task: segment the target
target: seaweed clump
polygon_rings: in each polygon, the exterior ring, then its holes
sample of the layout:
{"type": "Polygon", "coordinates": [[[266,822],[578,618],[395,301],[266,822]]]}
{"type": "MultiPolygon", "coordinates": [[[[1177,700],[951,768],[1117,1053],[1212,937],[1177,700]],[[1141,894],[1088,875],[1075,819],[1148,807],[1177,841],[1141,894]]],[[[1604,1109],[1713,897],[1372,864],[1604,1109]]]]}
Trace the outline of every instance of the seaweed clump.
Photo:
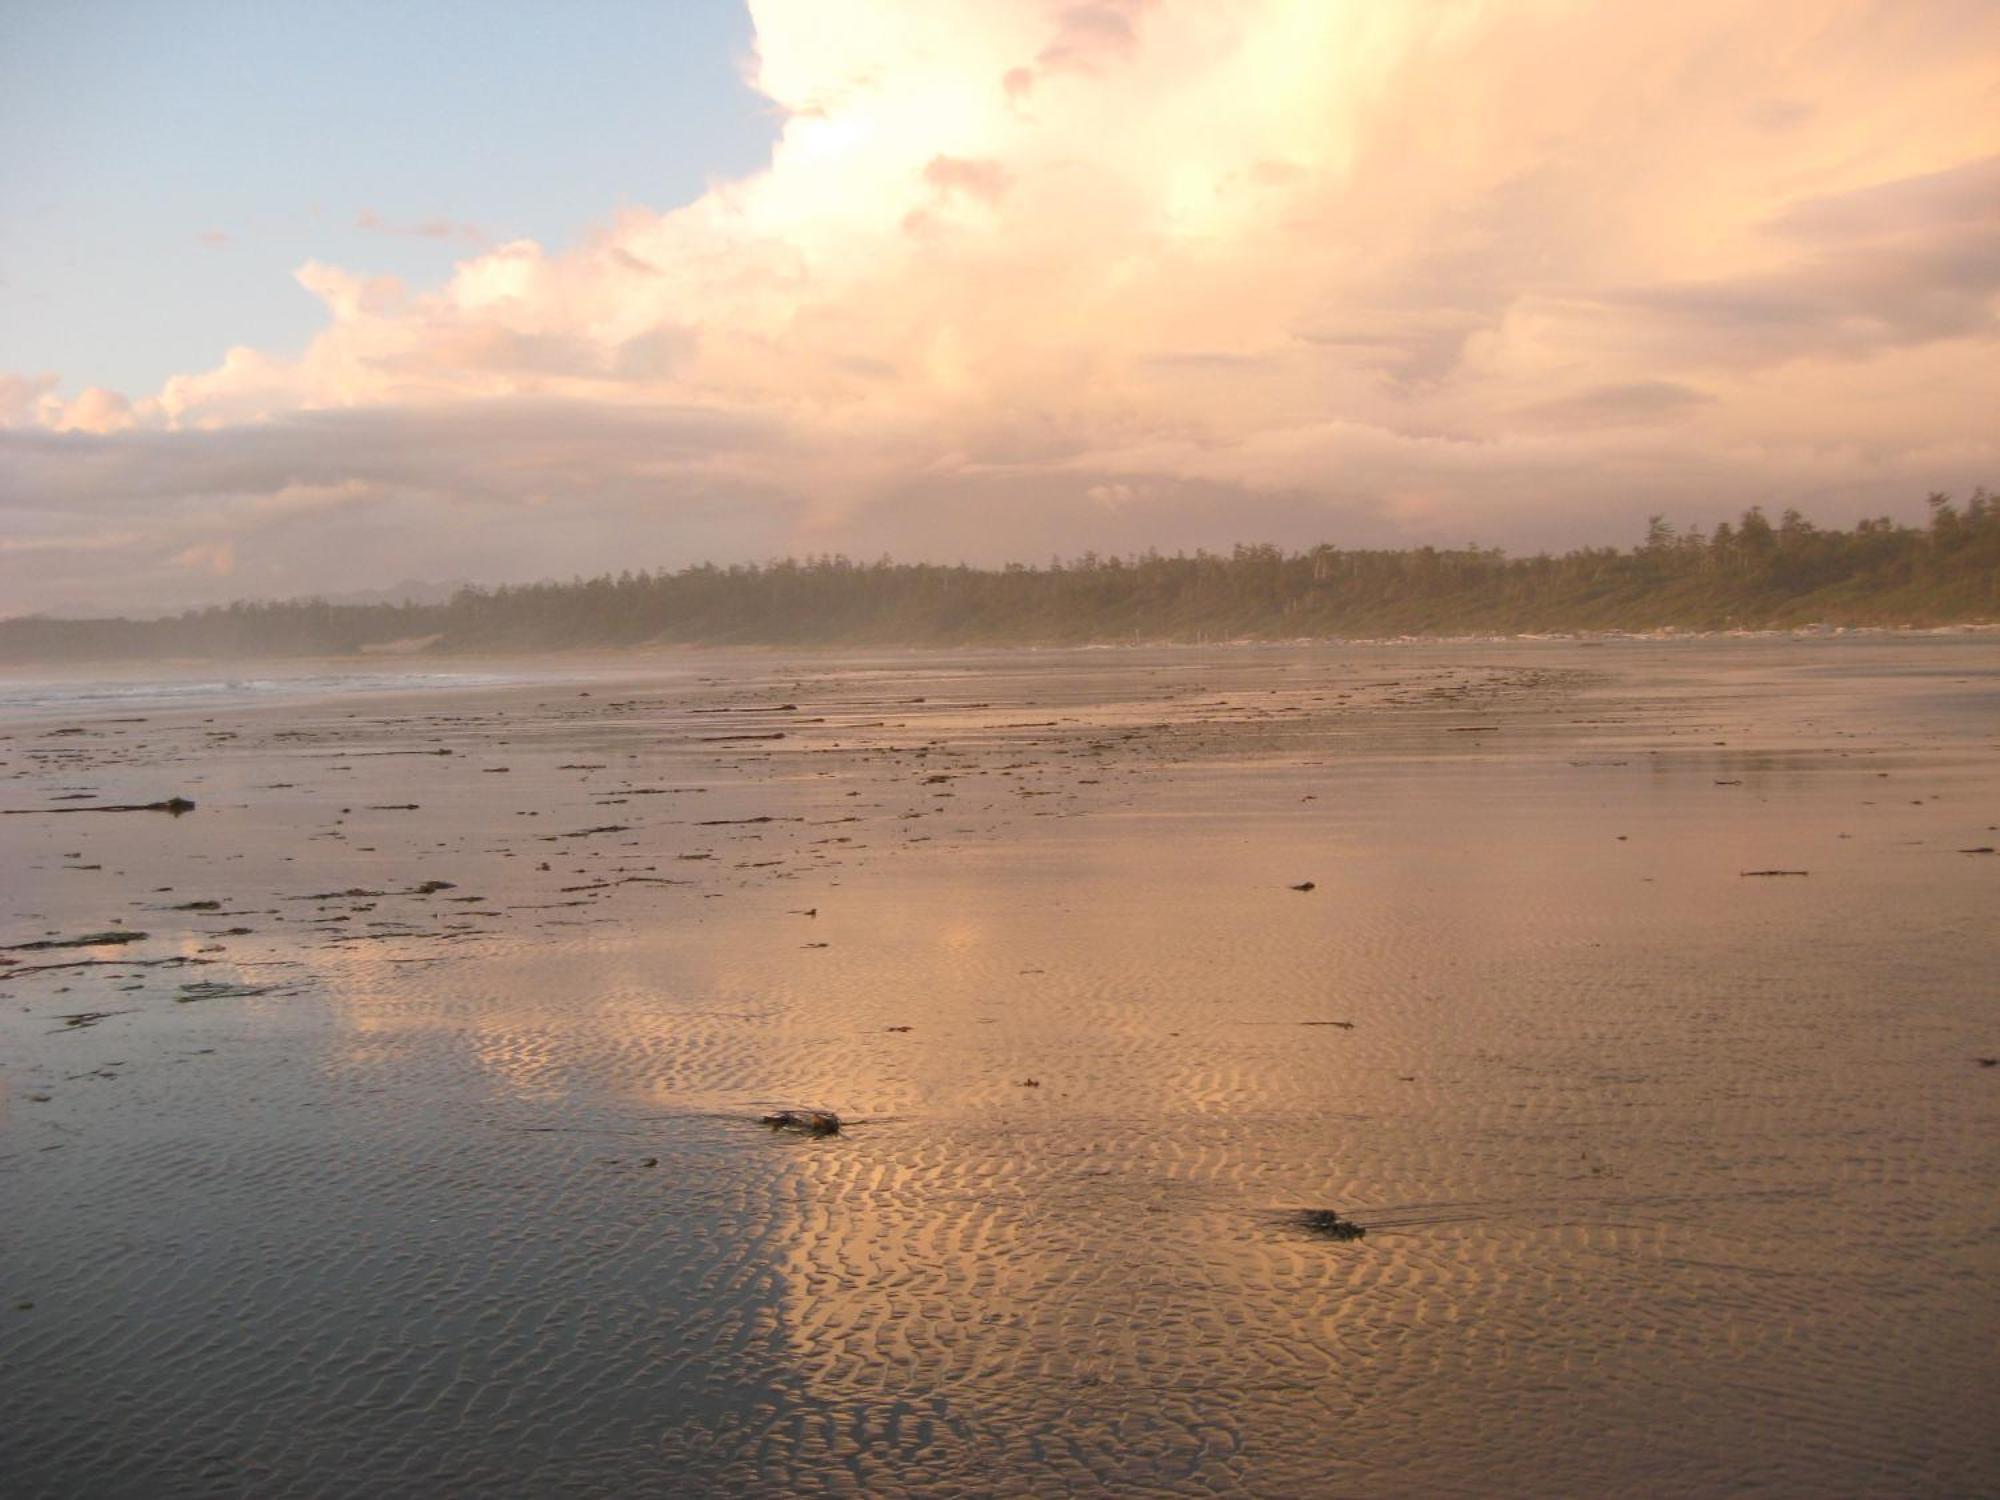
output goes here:
{"type": "Polygon", "coordinates": [[[1295,1217],[1299,1227],[1324,1238],[1345,1242],[1357,1240],[1365,1237],[1367,1231],[1364,1227],[1330,1209],[1307,1209],[1299,1212],[1295,1217]]]}
{"type": "Polygon", "coordinates": [[[775,1130],[788,1130],[814,1136],[831,1136],[840,1133],[841,1123],[838,1115],[831,1111],[816,1109],[787,1109],[764,1115],[761,1119],[761,1123],[775,1130]]]}

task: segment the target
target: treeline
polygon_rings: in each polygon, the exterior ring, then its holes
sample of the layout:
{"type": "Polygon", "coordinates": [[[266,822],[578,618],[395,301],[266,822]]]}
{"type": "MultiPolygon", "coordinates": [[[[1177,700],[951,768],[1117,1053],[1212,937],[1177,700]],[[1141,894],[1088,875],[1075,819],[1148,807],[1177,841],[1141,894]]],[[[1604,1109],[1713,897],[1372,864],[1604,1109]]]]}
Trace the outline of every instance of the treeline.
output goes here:
{"type": "Polygon", "coordinates": [[[1757,508],[1707,534],[1654,519],[1642,544],[1512,559],[1495,549],[1346,550],[1327,545],[1296,553],[1258,544],[1230,552],[1102,557],[993,569],[825,557],[460,591],[445,604],[335,605],[316,600],[235,604],[153,621],[12,619],[0,622],[0,660],[348,654],[395,643],[440,651],[495,651],[674,643],[808,645],[1134,642],[1602,630],[1765,628],[1805,625],[1930,625],[2000,621],[2000,503],[1981,489],[1962,505],[1933,494],[1926,527],[1866,519],[1850,530],[1820,529],[1792,510],[1773,523],[1757,508]]]}

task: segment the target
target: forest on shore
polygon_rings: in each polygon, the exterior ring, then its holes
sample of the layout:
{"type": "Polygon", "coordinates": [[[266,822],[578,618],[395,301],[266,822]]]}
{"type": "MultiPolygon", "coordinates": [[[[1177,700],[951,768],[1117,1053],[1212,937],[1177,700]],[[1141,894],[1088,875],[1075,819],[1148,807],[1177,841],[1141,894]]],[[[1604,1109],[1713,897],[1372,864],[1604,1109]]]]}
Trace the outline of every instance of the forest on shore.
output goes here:
{"type": "Polygon", "coordinates": [[[473,652],[664,645],[1065,644],[1617,631],[1757,629],[1808,626],[1929,626],[2000,622],[2000,501],[1979,490],[1963,504],[1932,494],[1927,526],[1864,519],[1851,529],[1821,529],[1790,509],[1774,524],[1757,508],[1706,533],[1654,519],[1639,545],[1513,558],[1496,549],[1287,550],[1243,544],[1230,552],[1100,557],[991,568],[823,557],[463,590],[444,603],[337,604],[315,599],[236,603],[153,620],[22,618],[0,620],[0,661],[339,655],[388,649],[473,652]]]}

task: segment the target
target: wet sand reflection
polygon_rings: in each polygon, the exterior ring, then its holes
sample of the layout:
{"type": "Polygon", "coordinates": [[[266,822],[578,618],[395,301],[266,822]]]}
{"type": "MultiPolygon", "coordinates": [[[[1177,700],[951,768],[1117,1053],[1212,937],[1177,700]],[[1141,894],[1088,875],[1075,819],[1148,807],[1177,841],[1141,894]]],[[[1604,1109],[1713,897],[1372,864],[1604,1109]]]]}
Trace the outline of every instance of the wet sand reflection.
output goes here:
{"type": "MultiPolygon", "coordinates": [[[[1994,820],[1994,656],[1973,642],[1206,652],[735,666],[705,684],[588,677],[589,700],[540,689],[239,717],[176,826],[11,827],[10,935],[146,916],[155,953],[204,965],[7,978],[0,1116],[10,1327],[0,1459],[29,1494],[474,1489],[491,1493],[1266,1493],[1973,1492],[1994,1478],[1992,1177],[2000,1158],[1990,1054],[1993,861],[1960,855],[1994,820]],[[784,1105],[838,1109],[839,1136],[773,1134],[756,1117],[784,1105]],[[1369,1229],[1346,1243],[1301,1228],[1300,1209],[1334,1207],[1369,1229]],[[182,1006],[173,987],[195,978],[276,989],[182,1006]],[[52,1017],[115,1002],[130,1012],[66,1037],[52,1017]],[[786,740],[709,743],[721,719],[786,740]],[[164,913],[200,886],[218,913],[164,913]],[[1745,880],[1746,869],[1797,865],[1806,879],[1745,880]],[[361,758],[445,741],[453,756],[361,758]]],[[[195,717],[85,768],[16,763],[10,799],[158,776],[195,717]]]]}

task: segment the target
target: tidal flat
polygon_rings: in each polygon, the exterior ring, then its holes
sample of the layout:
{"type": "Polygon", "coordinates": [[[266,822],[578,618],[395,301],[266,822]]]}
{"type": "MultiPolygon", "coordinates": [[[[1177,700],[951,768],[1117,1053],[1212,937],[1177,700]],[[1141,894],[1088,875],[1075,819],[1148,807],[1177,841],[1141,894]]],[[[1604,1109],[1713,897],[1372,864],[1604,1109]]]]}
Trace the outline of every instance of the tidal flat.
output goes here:
{"type": "Polygon", "coordinates": [[[0,684],[0,1483],[7,1496],[1972,1495],[2000,1478],[2000,649],[1991,636],[854,654],[701,652],[382,670],[0,684]],[[785,1110],[837,1113],[838,1132],[767,1128],[785,1110]]]}

